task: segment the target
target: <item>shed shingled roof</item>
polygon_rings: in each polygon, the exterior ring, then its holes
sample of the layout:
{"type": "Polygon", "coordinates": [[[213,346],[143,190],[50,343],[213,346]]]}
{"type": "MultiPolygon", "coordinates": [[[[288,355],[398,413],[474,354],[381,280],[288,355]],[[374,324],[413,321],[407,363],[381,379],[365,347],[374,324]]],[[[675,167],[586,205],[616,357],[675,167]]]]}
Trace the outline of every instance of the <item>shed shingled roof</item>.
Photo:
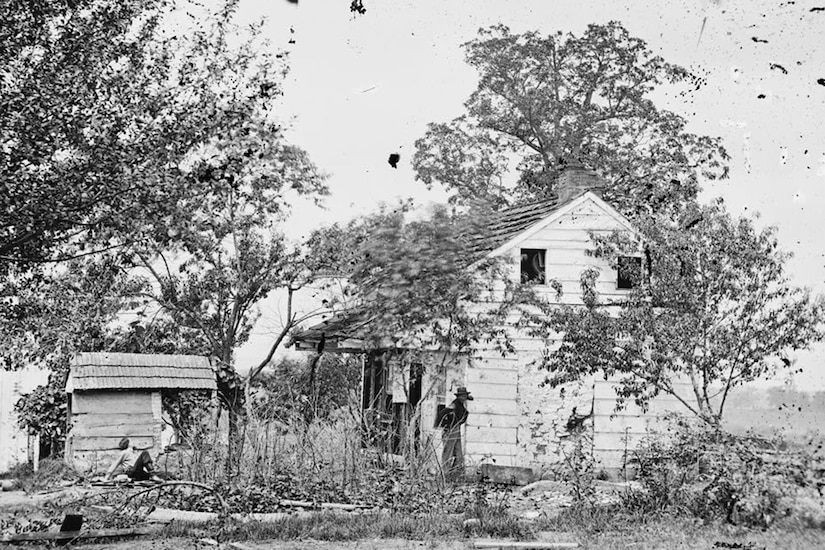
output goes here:
{"type": "Polygon", "coordinates": [[[79,354],[72,359],[67,387],[71,391],[79,391],[109,389],[201,389],[216,390],[215,374],[207,357],[192,355],[136,354],[131,353],[85,352],[79,354]]]}

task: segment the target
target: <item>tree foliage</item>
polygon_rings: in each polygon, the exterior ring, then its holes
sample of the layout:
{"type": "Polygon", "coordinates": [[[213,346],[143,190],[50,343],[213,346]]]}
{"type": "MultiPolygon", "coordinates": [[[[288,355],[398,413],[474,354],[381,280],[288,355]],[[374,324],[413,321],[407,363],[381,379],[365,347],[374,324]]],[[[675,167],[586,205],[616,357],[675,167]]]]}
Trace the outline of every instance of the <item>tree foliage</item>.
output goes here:
{"type": "Polygon", "coordinates": [[[49,383],[36,387],[32,392],[23,395],[14,405],[14,410],[18,418],[19,425],[29,433],[38,434],[42,440],[49,442],[49,447],[53,454],[64,446],[66,434],[67,398],[62,378],[53,373],[50,377],[49,383]]]}
{"type": "MultiPolygon", "coordinates": [[[[135,297],[155,304],[143,312],[156,316],[171,333],[166,347],[180,344],[177,337],[188,339],[201,352],[217,358],[219,391],[235,418],[243,411],[243,381],[234,369],[233,350],[246,341],[255,319],[254,305],[276,287],[293,291],[307,279],[298,252],[290,250],[279,230],[291,199],[301,195],[318,198],[327,193],[323,177],[304,151],[286,140],[276,111],[286,68],[285,55],[269,49],[259,23],[242,29],[233,23],[237,0],[226,0],[217,5],[186,4],[186,10],[162,0],[137,0],[128,2],[39,0],[29,7],[17,2],[3,4],[3,60],[8,68],[0,85],[0,257],[5,293],[16,297],[19,326],[16,337],[34,341],[33,355],[45,350],[37,318],[24,311],[53,291],[44,287],[39,298],[27,291],[28,281],[58,277],[62,271],[32,267],[114,248],[120,276],[133,275],[123,287],[102,285],[99,301],[112,306],[89,322],[97,327],[87,335],[66,334],[66,351],[97,351],[104,347],[102,327],[135,297]]],[[[129,348],[145,348],[152,325],[139,323],[121,337],[129,348]]],[[[286,330],[296,321],[290,310],[286,330]]],[[[73,319],[57,317],[53,325],[73,319]]]]}
{"type": "Polygon", "coordinates": [[[138,242],[148,237],[163,244],[177,237],[182,228],[164,227],[164,222],[192,215],[191,228],[195,232],[209,223],[209,202],[198,202],[214,184],[203,157],[220,177],[244,182],[247,192],[271,211],[283,208],[283,189],[305,192],[320,192],[317,175],[304,152],[282,140],[280,123],[272,116],[286,67],[283,56],[261,47],[260,26],[242,32],[231,24],[236,1],[224,1],[214,13],[200,14],[194,5],[188,6],[195,13],[181,23],[182,11],[162,0],[136,0],[131,2],[39,0],[32,3],[5,2],[0,13],[4,21],[0,59],[6,69],[0,88],[0,236],[2,267],[58,259],[99,249],[138,242]],[[252,37],[234,46],[236,35],[252,37]]]}
{"type": "Polygon", "coordinates": [[[99,351],[107,345],[107,329],[120,311],[137,305],[136,291],[141,287],[130,279],[120,265],[117,257],[110,254],[94,258],[75,259],[62,265],[60,269],[40,270],[28,273],[20,278],[3,281],[0,287],[15,298],[0,303],[0,335],[5,343],[0,353],[0,367],[14,370],[27,365],[35,365],[55,372],[62,376],[67,372],[69,359],[78,351],[99,351]]]}
{"type": "Polygon", "coordinates": [[[632,36],[617,21],[602,25],[590,24],[581,36],[558,33],[544,37],[535,32],[514,34],[503,24],[481,30],[479,38],[464,44],[467,62],[479,72],[479,85],[465,103],[466,112],[451,122],[430,124],[424,137],[417,141],[413,164],[418,178],[428,185],[440,183],[453,193],[452,202],[466,203],[482,198],[501,204],[546,197],[554,192],[555,180],[566,161],[582,162],[594,169],[611,184],[605,192],[606,199],[628,215],[654,211],[666,213],[697,194],[701,180],[727,177],[727,155],[719,139],[689,133],[686,120],[681,115],[656,107],[651,98],[653,90],[663,85],[692,85],[696,82],[686,70],[653,54],[644,41],[632,36]],[[519,179],[514,187],[508,173],[516,165],[519,179]]]}
{"type": "Polygon", "coordinates": [[[317,232],[311,239],[316,254],[324,254],[347,279],[343,295],[345,309],[359,319],[368,329],[362,336],[370,347],[385,347],[437,349],[465,352],[482,340],[493,341],[502,346],[506,344],[500,323],[502,312],[496,308],[486,311],[478,310],[476,302],[486,293],[499,270],[499,262],[479,255],[476,238],[482,228],[483,216],[455,214],[445,207],[435,207],[425,213],[408,202],[394,209],[384,208],[378,212],[354,221],[343,227],[338,225],[317,232]]]}
{"type": "Polygon", "coordinates": [[[255,412],[258,417],[279,422],[283,425],[287,425],[296,418],[307,424],[316,419],[322,420],[330,417],[339,410],[352,404],[353,396],[357,395],[361,382],[361,360],[356,356],[333,354],[325,354],[318,362],[314,378],[310,370],[311,361],[297,361],[289,359],[281,359],[269,369],[265,370],[253,383],[252,400],[255,412]]]}
{"type": "Polygon", "coordinates": [[[543,366],[549,370],[548,381],[553,386],[594,374],[616,380],[620,406],[627,398],[644,407],[659,393],[676,397],[687,409],[712,425],[720,423],[730,390],[745,383],[773,375],[777,370],[793,368],[790,354],[825,338],[825,299],[793,285],[784,270],[788,254],[780,251],[773,227],[758,231],[749,218],[733,218],[718,204],[697,208],[678,225],[651,224],[642,228],[646,239],[643,254],[638,242],[621,236],[595,237],[595,254],[609,259],[616,266],[619,255],[637,255],[646,259],[637,266],[625,264],[636,285],[621,304],[603,303],[594,288],[594,277],[582,276],[585,307],[544,304],[544,315],[533,315],[534,333],[544,337],[562,333],[561,345],[548,356],[543,366]]]}

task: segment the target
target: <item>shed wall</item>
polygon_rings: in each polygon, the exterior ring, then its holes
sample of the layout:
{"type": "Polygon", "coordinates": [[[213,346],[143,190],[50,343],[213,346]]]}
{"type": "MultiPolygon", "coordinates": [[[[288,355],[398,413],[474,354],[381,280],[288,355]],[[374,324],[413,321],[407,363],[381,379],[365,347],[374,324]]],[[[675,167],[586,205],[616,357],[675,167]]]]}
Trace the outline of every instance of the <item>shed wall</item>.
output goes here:
{"type": "Polygon", "coordinates": [[[160,393],[156,391],[89,391],[73,393],[71,407],[70,446],[71,460],[79,469],[100,471],[105,469],[119,450],[118,443],[122,437],[129,437],[131,445],[142,448],[151,447],[154,457],[160,450],[160,434],[161,428],[160,405],[160,393]]]}

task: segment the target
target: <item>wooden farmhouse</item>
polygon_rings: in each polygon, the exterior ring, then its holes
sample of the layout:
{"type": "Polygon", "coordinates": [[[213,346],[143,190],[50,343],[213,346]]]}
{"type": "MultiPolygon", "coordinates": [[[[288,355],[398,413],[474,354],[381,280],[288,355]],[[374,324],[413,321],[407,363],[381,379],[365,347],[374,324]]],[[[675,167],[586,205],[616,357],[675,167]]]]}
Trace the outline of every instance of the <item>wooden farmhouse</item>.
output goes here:
{"type": "Polygon", "coordinates": [[[114,455],[118,452],[118,444],[122,437],[128,437],[133,446],[150,449],[151,456],[157,456],[163,448],[161,433],[163,426],[161,392],[165,390],[216,390],[216,379],[208,358],[194,355],[178,355],[111,353],[79,353],[71,362],[66,388],[68,395],[68,430],[65,456],[67,461],[80,470],[99,471],[106,468],[114,455]]]}
{"type": "MultiPolygon", "coordinates": [[[[445,362],[438,352],[429,353],[427,364],[406,362],[404,350],[388,347],[363,354],[363,407],[366,418],[379,418],[390,435],[389,447],[397,451],[399,443],[411,433],[437,448],[440,435],[432,426],[438,408],[450,402],[457,386],[466,386],[475,399],[467,404],[470,411],[464,434],[469,468],[483,463],[530,468],[536,476],[549,476],[573,439],[567,424],[572,415],[591,415],[583,423],[592,435],[592,449],[600,469],[615,477],[621,476],[636,444],[662,412],[676,408],[676,402],[657,397],[646,414],[631,406],[616,415],[613,384],[597,378],[555,389],[540,386],[547,373],[536,367],[559,340],[547,341],[527,335],[513,327],[507,327],[516,351],[503,357],[497,349],[478,347],[472,355],[445,362]]],[[[597,289],[604,304],[620,300],[628,293],[631,283],[604,259],[586,253],[594,247],[590,234],[609,234],[617,231],[639,238],[630,222],[600,197],[602,182],[595,173],[581,166],[571,166],[558,177],[558,197],[501,211],[487,224],[487,232],[474,239],[488,256],[505,258],[510,267],[506,275],[514,282],[530,280],[538,292],[554,303],[557,291],[549,284],[553,279],[563,284],[561,303],[582,304],[580,274],[587,268],[598,269],[597,289]]],[[[326,351],[365,353],[364,339],[370,329],[370,320],[362,315],[343,313],[293,336],[297,349],[313,350],[323,336],[326,351]]],[[[641,262],[641,256],[620,258],[620,261],[641,262]]],[[[503,289],[504,281],[498,281],[496,287],[503,289]]]]}

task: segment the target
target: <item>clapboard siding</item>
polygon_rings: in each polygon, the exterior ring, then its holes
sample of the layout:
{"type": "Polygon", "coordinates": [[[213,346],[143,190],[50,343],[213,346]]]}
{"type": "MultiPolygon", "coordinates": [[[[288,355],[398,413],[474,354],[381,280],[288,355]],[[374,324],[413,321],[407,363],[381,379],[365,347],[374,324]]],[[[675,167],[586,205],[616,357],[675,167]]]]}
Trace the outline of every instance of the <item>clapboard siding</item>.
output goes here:
{"type": "Polygon", "coordinates": [[[466,440],[468,445],[478,443],[490,443],[513,444],[517,444],[517,429],[505,427],[500,428],[496,428],[481,426],[467,426],[466,431],[466,440]]]}
{"type": "Polygon", "coordinates": [[[134,425],[151,425],[155,419],[151,412],[145,413],[114,413],[103,415],[85,413],[81,414],[74,414],[72,417],[73,426],[86,428],[115,426],[127,424],[134,425]]]}
{"type": "Polygon", "coordinates": [[[518,445],[514,444],[499,443],[471,442],[467,441],[466,448],[467,453],[475,455],[490,455],[498,461],[500,457],[511,456],[515,456],[518,452],[518,445]]]}
{"type": "Polygon", "coordinates": [[[520,413],[517,401],[512,399],[487,399],[474,401],[471,409],[473,413],[482,414],[517,415],[520,413]]]}
{"type": "Polygon", "coordinates": [[[76,440],[81,438],[90,437],[126,437],[139,436],[154,437],[154,422],[147,423],[123,423],[115,425],[99,426],[90,427],[75,423],[72,427],[72,433],[76,440]]]}
{"type": "Polygon", "coordinates": [[[485,413],[478,413],[474,409],[468,418],[467,423],[468,427],[475,426],[501,428],[517,428],[520,424],[520,415],[493,414],[485,413]]]}
{"type": "MultiPolygon", "coordinates": [[[[72,444],[73,451],[97,451],[102,452],[118,450],[118,444],[123,436],[117,436],[115,437],[84,437],[74,438],[72,444]]],[[[130,438],[130,445],[140,448],[146,448],[155,446],[155,442],[151,436],[135,436],[130,438]]]]}
{"type": "MultiPolygon", "coordinates": [[[[541,461],[542,452],[551,452],[547,444],[555,437],[557,426],[563,426],[574,404],[591,403],[592,387],[588,386],[563,400],[553,391],[539,386],[547,372],[538,369],[546,353],[558,346],[560,335],[550,334],[545,338],[532,336],[525,328],[514,328],[522,315],[512,311],[502,323],[515,351],[503,357],[492,343],[482,344],[474,351],[471,368],[466,371],[466,382],[476,398],[471,404],[467,430],[467,452],[472,456],[479,457],[489,453],[500,464],[518,460],[541,461]]],[[[595,247],[590,234],[608,235],[614,231],[627,231],[627,225],[620,217],[594,200],[585,198],[579,204],[550,222],[541,222],[495,252],[510,264],[504,275],[513,283],[520,280],[520,250],[526,248],[547,249],[545,268],[547,278],[559,281],[564,289],[561,298],[550,285],[535,285],[536,292],[550,303],[577,305],[582,303],[580,277],[584,269],[595,268],[600,272],[595,286],[604,302],[621,301],[627,296],[627,291],[617,289],[617,271],[605,260],[589,254],[595,247]]],[[[491,311],[500,305],[506,281],[493,281],[482,300],[473,305],[477,312],[491,311]]],[[[614,411],[615,395],[612,391],[600,405],[600,411],[605,417],[614,411]]],[[[546,456],[548,463],[558,460],[558,456],[546,456]]],[[[636,420],[627,420],[629,424],[636,428],[636,420]]],[[[600,423],[609,422],[600,417],[600,423]]],[[[604,443],[611,446],[612,439],[604,443]]]]}
{"type": "MultiPolygon", "coordinates": [[[[624,409],[615,411],[616,399],[615,387],[617,382],[613,380],[597,380],[594,387],[594,434],[593,445],[595,458],[606,468],[624,468],[624,452],[632,454],[644,437],[648,436],[652,431],[663,427],[661,419],[665,413],[677,411],[686,412],[684,405],[672,395],[663,394],[651,400],[647,409],[643,410],[632,402],[626,402],[624,409]]],[[[673,384],[678,394],[682,396],[690,396],[691,385],[683,380],[673,384]]]]}
{"type": "Polygon", "coordinates": [[[479,400],[486,399],[516,399],[518,395],[516,384],[502,384],[480,383],[472,383],[474,397],[479,400]]]}
{"type": "Polygon", "coordinates": [[[75,438],[103,436],[107,437],[142,436],[153,437],[155,434],[156,416],[150,412],[139,413],[123,414],[122,413],[102,414],[85,413],[73,415],[72,419],[71,434],[75,438]]]}
{"type": "Polygon", "coordinates": [[[101,457],[110,457],[119,450],[118,445],[123,437],[129,437],[131,446],[150,449],[150,453],[154,456],[160,451],[161,401],[160,392],[142,389],[120,391],[106,390],[76,391],[72,393],[71,407],[72,411],[68,445],[70,460],[81,469],[99,470],[108,467],[109,460],[101,460],[101,457]]]}
{"type": "Polygon", "coordinates": [[[90,413],[103,415],[117,413],[147,413],[151,414],[152,408],[151,393],[147,391],[138,392],[134,391],[95,391],[91,392],[76,392],[72,394],[72,414],[90,413]]]}
{"type": "Polygon", "coordinates": [[[470,368],[467,372],[467,383],[474,386],[487,384],[494,385],[510,384],[515,385],[517,382],[517,370],[509,368],[501,368],[489,367],[485,365],[470,368]]]}

